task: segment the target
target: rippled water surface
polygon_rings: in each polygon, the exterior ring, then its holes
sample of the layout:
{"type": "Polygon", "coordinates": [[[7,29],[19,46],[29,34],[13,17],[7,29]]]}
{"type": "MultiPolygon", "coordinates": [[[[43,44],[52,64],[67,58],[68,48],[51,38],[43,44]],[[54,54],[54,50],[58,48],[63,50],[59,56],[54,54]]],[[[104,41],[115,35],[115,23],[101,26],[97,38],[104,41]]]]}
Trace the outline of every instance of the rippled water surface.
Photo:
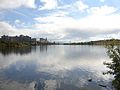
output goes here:
{"type": "Polygon", "coordinates": [[[1,48],[0,51],[0,90],[112,90],[111,85],[111,81],[112,77],[109,75],[103,75],[102,73],[106,71],[107,69],[103,64],[104,61],[108,61],[110,60],[107,55],[106,53],[106,49],[104,47],[100,46],[64,46],[61,45],[57,46],[40,46],[15,49],[16,48],[6,48],[8,49],[1,48]],[[101,85],[105,85],[105,87],[103,86],[101,85]]]}

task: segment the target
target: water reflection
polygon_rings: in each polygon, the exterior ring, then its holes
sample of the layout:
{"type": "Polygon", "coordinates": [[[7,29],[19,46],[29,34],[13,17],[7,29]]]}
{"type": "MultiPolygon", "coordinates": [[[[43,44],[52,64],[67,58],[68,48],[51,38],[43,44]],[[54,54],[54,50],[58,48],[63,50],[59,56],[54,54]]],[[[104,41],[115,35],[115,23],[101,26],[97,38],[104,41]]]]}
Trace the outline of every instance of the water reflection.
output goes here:
{"type": "Polygon", "coordinates": [[[101,84],[106,85],[108,90],[112,89],[111,88],[109,80],[111,77],[108,75],[102,75],[102,72],[108,69],[103,65],[103,61],[109,60],[106,54],[106,49],[102,47],[96,46],[39,46],[35,47],[31,47],[31,49],[29,53],[25,54],[18,54],[14,52],[9,53],[4,56],[3,54],[0,54],[0,90],[105,90],[107,89],[98,85],[101,84]],[[90,77],[92,80],[92,82],[87,81],[90,77]]]}
{"type": "Polygon", "coordinates": [[[27,47],[17,48],[3,47],[0,47],[0,53],[2,53],[4,55],[8,55],[12,53],[23,55],[23,54],[27,54],[31,52],[31,47],[27,47]]]}
{"type": "Polygon", "coordinates": [[[47,52],[48,45],[40,45],[40,51],[42,52],[46,51],[47,52]]]}

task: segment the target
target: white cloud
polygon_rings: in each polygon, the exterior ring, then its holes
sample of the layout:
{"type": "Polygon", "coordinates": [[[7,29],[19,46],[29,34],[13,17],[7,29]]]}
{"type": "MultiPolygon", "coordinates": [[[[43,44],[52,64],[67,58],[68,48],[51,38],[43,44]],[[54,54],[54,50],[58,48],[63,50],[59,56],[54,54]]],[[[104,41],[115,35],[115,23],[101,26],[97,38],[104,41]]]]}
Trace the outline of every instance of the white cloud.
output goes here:
{"type": "MultiPolygon", "coordinates": [[[[13,35],[11,36],[15,35],[19,35],[22,34],[27,35],[31,35],[29,34],[33,32],[32,31],[28,32],[30,30],[25,29],[27,30],[23,29],[23,30],[18,29],[15,27],[6,22],[2,21],[0,21],[0,36],[5,35],[13,35]]],[[[18,21],[20,20],[16,20],[16,23],[20,22],[18,21]]]]}
{"type": "Polygon", "coordinates": [[[102,36],[102,34],[91,37],[89,38],[92,40],[101,40],[114,38],[117,39],[119,38],[120,40],[120,32],[116,33],[108,34],[103,34],[102,36]]]}
{"type": "Polygon", "coordinates": [[[36,0],[25,0],[25,5],[24,6],[32,8],[36,8],[35,1],[36,0]]]}
{"type": "Polygon", "coordinates": [[[41,0],[42,4],[43,3],[45,4],[38,9],[40,10],[42,10],[49,9],[47,10],[54,9],[58,6],[58,4],[57,0],[41,0]]]}
{"type": "Polygon", "coordinates": [[[105,5],[104,6],[98,7],[93,7],[87,10],[89,14],[90,13],[96,15],[106,15],[114,13],[114,12],[118,10],[114,7],[105,5]]]}
{"type": "Polygon", "coordinates": [[[80,0],[76,2],[75,3],[74,5],[81,11],[83,11],[88,8],[88,5],[85,4],[80,0]]]}
{"type": "MultiPolygon", "coordinates": [[[[45,23],[40,25],[38,23],[37,25],[39,28],[41,27],[42,28],[47,28],[47,25],[49,30],[51,28],[53,30],[56,28],[74,28],[83,30],[87,29],[85,30],[89,29],[87,30],[94,29],[92,30],[99,29],[95,32],[103,32],[105,30],[109,30],[107,31],[114,29],[120,29],[120,24],[119,26],[120,20],[120,15],[118,14],[111,14],[110,13],[116,12],[114,11],[117,10],[117,9],[113,7],[103,6],[101,8],[97,7],[95,7],[96,8],[98,9],[96,11],[92,9],[93,8],[94,8],[94,7],[91,8],[89,11],[92,12],[91,14],[86,17],[78,19],[74,19],[74,18],[68,16],[62,15],[59,17],[58,18],[59,14],[59,12],[57,12],[46,17],[39,17],[34,19],[36,20],[40,23],[45,23]],[[106,8],[105,9],[105,10],[102,9],[106,8]],[[104,12],[107,11],[109,12],[104,12]],[[110,14],[109,16],[108,14],[109,14],[110,14]]],[[[60,12],[60,13],[64,13],[65,12],[60,12]]]]}
{"type": "Polygon", "coordinates": [[[0,35],[6,35],[7,34],[8,35],[13,33],[14,31],[13,27],[7,23],[5,22],[0,22],[0,35]]]}
{"type": "MultiPolygon", "coordinates": [[[[82,40],[89,40],[94,38],[99,39],[101,36],[101,40],[103,37],[106,38],[104,35],[108,35],[109,37],[111,36],[117,38],[116,37],[117,37],[120,38],[119,35],[118,35],[115,37],[117,31],[117,33],[120,33],[120,14],[114,13],[117,9],[114,7],[107,6],[105,5],[106,6],[96,7],[92,7],[89,9],[87,9],[89,15],[85,17],[74,19],[73,17],[67,16],[69,13],[70,12],[60,11],[60,10],[53,13],[53,12],[48,15],[49,16],[42,17],[38,17],[34,19],[38,22],[35,24],[34,24],[32,29],[19,29],[19,30],[12,26],[7,23],[3,22],[0,22],[0,35],[7,34],[7,33],[10,35],[21,35],[19,34],[29,35],[33,37],[47,37],[50,39],[66,40],[70,41],[69,40],[77,41],[82,40]],[[32,30],[33,29],[35,30],[32,30]]],[[[16,22],[19,22],[17,19],[16,22]]]]}
{"type": "Polygon", "coordinates": [[[107,31],[115,29],[120,29],[120,24],[119,26],[120,20],[120,15],[118,14],[113,14],[115,15],[103,16],[97,16],[95,15],[89,16],[85,18],[79,20],[79,25],[81,28],[85,28],[88,29],[86,28],[93,29],[97,29],[97,31],[96,32],[100,30],[100,31],[109,30],[107,31]]]}
{"type": "MultiPolygon", "coordinates": [[[[59,38],[60,34],[56,32],[52,32],[48,30],[47,31],[45,30],[37,30],[33,29],[35,30],[31,29],[18,29],[15,27],[6,22],[2,21],[0,21],[0,28],[1,26],[0,31],[0,36],[5,35],[15,36],[16,35],[22,35],[20,34],[25,35],[27,35],[38,38],[43,37],[45,38],[48,37],[48,39],[54,40],[53,39],[59,38]]],[[[17,20],[16,20],[17,22],[19,21],[17,20]]]]}
{"type": "Polygon", "coordinates": [[[0,0],[0,9],[12,9],[17,8],[23,6],[30,8],[36,8],[35,4],[35,0],[0,0]]]}
{"type": "Polygon", "coordinates": [[[105,34],[108,33],[108,34],[112,32],[114,35],[114,31],[120,32],[119,29],[120,31],[120,24],[119,26],[120,20],[120,15],[118,14],[114,14],[114,13],[117,9],[114,7],[106,6],[103,6],[99,7],[93,7],[89,9],[90,14],[87,16],[83,18],[77,19],[75,19],[71,17],[64,15],[59,17],[55,14],[60,14],[58,13],[57,12],[46,17],[39,17],[34,19],[40,23],[35,24],[35,27],[38,29],[43,29],[48,32],[56,33],[60,33],[60,38],[65,38],[63,39],[67,38],[73,40],[87,39],[85,38],[89,39],[95,35],[105,34]]]}

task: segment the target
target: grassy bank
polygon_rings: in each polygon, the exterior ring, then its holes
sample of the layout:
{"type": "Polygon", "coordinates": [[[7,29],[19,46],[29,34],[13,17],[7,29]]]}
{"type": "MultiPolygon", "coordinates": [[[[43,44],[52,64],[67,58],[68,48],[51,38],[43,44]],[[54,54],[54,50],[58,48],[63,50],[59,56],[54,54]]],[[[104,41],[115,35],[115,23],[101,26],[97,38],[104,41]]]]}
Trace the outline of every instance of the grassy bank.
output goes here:
{"type": "Polygon", "coordinates": [[[8,42],[0,41],[0,47],[21,47],[30,46],[30,44],[25,42],[8,42]]]}

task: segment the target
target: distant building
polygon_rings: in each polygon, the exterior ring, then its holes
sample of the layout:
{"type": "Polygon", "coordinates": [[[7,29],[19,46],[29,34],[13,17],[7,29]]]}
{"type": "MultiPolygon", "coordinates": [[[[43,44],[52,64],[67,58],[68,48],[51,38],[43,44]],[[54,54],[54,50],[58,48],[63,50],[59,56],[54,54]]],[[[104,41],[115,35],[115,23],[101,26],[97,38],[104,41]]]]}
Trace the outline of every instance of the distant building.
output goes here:
{"type": "Polygon", "coordinates": [[[37,44],[36,39],[37,38],[32,38],[31,40],[31,44],[34,45],[36,45],[37,44]]]}
{"type": "Polygon", "coordinates": [[[7,41],[12,42],[31,42],[31,37],[27,36],[19,35],[21,36],[9,36],[3,35],[1,38],[2,41],[5,41],[9,42],[7,41]]]}
{"type": "Polygon", "coordinates": [[[19,41],[22,42],[31,42],[31,37],[22,35],[19,36],[19,41]]]}
{"type": "Polygon", "coordinates": [[[32,45],[43,44],[48,44],[49,42],[47,39],[46,37],[46,39],[42,38],[41,37],[39,41],[36,40],[36,38],[30,38],[32,37],[22,35],[18,36],[10,36],[4,35],[2,36],[1,37],[1,41],[8,42],[14,42],[27,43],[32,45]]]}
{"type": "Polygon", "coordinates": [[[1,35],[1,40],[4,41],[9,41],[9,37],[4,35],[2,37],[1,35]]]}
{"type": "Polygon", "coordinates": [[[43,44],[47,44],[48,42],[47,37],[46,39],[42,38],[40,38],[40,43],[43,44]]]}

